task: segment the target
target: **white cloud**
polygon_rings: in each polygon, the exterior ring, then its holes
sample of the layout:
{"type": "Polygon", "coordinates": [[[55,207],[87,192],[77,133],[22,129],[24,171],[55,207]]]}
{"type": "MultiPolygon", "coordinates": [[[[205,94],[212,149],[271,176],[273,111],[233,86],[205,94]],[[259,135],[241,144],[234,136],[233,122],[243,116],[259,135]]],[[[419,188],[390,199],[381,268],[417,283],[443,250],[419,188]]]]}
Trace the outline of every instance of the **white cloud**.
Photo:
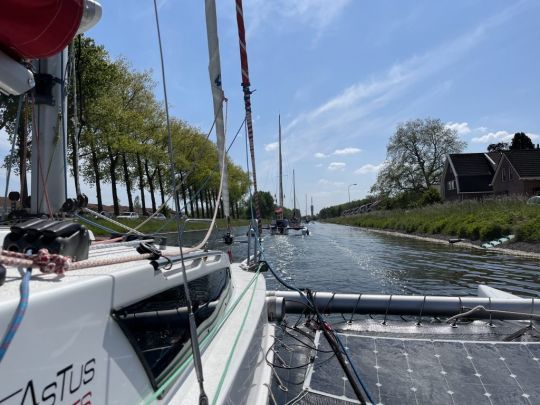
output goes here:
{"type": "Polygon", "coordinates": [[[248,31],[252,32],[264,24],[271,25],[273,30],[290,27],[291,21],[296,25],[300,24],[305,25],[317,31],[319,35],[328,26],[336,19],[340,16],[351,0],[335,0],[331,1],[323,0],[274,0],[270,1],[266,0],[252,0],[245,3],[244,14],[250,15],[249,22],[248,31]]]}
{"type": "Polygon", "coordinates": [[[341,170],[341,171],[345,169],[346,163],[342,162],[331,162],[328,167],[328,170],[335,171],[341,170]]]}
{"type": "Polygon", "coordinates": [[[316,163],[316,167],[321,167],[324,165],[321,163],[317,164],[316,163]]]}
{"type": "Polygon", "coordinates": [[[346,147],[346,148],[334,150],[333,155],[349,155],[356,154],[361,152],[361,149],[352,147],[346,147]]]}
{"type": "Polygon", "coordinates": [[[335,182],[322,178],[317,182],[321,185],[327,186],[331,186],[340,187],[345,185],[345,183],[341,182],[335,182]]]}
{"type": "Polygon", "coordinates": [[[370,164],[366,164],[361,167],[354,172],[355,174],[359,174],[376,173],[383,167],[384,163],[377,165],[370,164]]]}
{"type": "MultiPolygon", "coordinates": [[[[514,135],[514,133],[510,133],[506,131],[502,130],[500,131],[490,132],[481,136],[472,138],[472,143],[477,143],[488,144],[502,142],[510,142],[514,135]]],[[[540,135],[529,133],[525,134],[534,142],[540,139],[540,135]]]]}
{"type": "Polygon", "coordinates": [[[313,157],[320,159],[326,158],[332,155],[344,156],[345,155],[351,155],[359,153],[363,150],[353,147],[346,147],[341,149],[337,149],[333,152],[329,154],[325,154],[320,152],[315,153],[313,157]]]}
{"type": "Polygon", "coordinates": [[[279,145],[278,142],[274,142],[272,143],[266,144],[265,147],[264,147],[267,152],[273,151],[277,149],[279,145]]]}
{"type": "MultiPolygon", "coordinates": [[[[390,131],[396,123],[405,119],[402,100],[409,99],[410,93],[430,78],[447,68],[461,62],[489,37],[493,30],[505,24],[508,20],[526,9],[525,3],[517,3],[487,18],[473,29],[465,32],[449,41],[443,42],[421,55],[414,55],[393,65],[365,80],[351,84],[318,106],[297,115],[286,128],[293,145],[300,151],[293,159],[301,160],[316,152],[307,145],[319,145],[328,140],[328,134],[334,134],[342,139],[357,139],[361,136],[367,136],[376,131],[390,131]],[[395,105],[391,113],[384,112],[395,105]]],[[[424,102],[448,90],[451,83],[445,83],[441,86],[435,86],[429,91],[425,92],[424,102]]],[[[468,126],[463,123],[456,123],[461,131],[467,131],[468,126]]]]}
{"type": "Polygon", "coordinates": [[[458,135],[463,135],[467,134],[471,132],[471,130],[468,123],[466,122],[459,123],[455,122],[449,122],[444,126],[447,128],[457,131],[458,135]]]}

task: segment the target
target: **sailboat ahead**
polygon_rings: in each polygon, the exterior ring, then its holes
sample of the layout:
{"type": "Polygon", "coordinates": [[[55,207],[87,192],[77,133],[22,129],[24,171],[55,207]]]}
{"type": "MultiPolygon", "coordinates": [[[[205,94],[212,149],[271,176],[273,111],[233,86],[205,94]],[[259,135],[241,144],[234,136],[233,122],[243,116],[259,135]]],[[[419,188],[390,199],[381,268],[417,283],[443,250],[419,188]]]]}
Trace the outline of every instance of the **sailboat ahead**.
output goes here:
{"type": "Polygon", "coordinates": [[[278,118],[279,135],[278,136],[278,154],[279,176],[279,186],[278,207],[275,208],[275,217],[272,222],[270,226],[270,230],[272,235],[287,235],[289,232],[289,223],[288,219],[284,217],[284,200],[282,174],[282,147],[281,124],[280,114],[278,118]]]}

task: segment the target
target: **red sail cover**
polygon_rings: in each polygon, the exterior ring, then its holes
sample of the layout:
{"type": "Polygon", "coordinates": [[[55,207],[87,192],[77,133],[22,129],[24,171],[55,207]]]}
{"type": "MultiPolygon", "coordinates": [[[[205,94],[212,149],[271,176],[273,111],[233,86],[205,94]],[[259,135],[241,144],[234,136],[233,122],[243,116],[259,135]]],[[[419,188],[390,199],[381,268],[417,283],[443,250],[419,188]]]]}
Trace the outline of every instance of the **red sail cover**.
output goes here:
{"type": "Polygon", "coordinates": [[[48,57],[58,53],[68,45],[75,35],[80,24],[83,12],[84,0],[0,0],[0,49],[16,58],[34,59],[48,57]]]}

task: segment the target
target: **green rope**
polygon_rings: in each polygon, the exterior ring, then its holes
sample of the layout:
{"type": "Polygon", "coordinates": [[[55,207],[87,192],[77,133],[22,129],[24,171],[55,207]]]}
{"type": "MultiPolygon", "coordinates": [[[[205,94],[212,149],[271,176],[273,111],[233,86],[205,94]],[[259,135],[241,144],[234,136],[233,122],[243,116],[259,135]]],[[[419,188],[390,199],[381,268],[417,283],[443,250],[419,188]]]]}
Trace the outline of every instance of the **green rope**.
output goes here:
{"type": "MultiPolygon", "coordinates": [[[[207,335],[201,340],[200,345],[203,350],[206,347],[219,331],[225,322],[238,305],[254,282],[257,280],[260,273],[260,266],[253,278],[250,281],[233,304],[228,309],[220,320],[212,327],[207,335]]],[[[150,404],[157,400],[170,385],[177,379],[180,374],[184,372],[188,365],[192,363],[193,357],[191,353],[183,363],[178,366],[178,367],[149,398],[144,401],[146,405],[150,404]]]]}
{"type": "Polygon", "coordinates": [[[258,278],[255,282],[249,302],[241,324],[238,330],[233,344],[230,351],[225,367],[223,371],[215,394],[212,403],[214,405],[217,401],[226,376],[228,371],[231,364],[232,358],[236,348],[240,335],[243,330],[252,305],[253,300],[256,290],[257,282],[258,278]]]}

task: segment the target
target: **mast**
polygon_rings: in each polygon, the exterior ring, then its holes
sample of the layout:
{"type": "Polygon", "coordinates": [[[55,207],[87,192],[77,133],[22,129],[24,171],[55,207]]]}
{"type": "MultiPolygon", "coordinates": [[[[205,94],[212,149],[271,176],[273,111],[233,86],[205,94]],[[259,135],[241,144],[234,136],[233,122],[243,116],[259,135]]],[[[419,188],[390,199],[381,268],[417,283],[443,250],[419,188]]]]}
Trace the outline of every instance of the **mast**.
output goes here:
{"type": "Polygon", "coordinates": [[[313,199],[311,196],[311,216],[313,219],[314,215],[314,208],[313,203],[313,199]]]}
{"type": "Polygon", "coordinates": [[[250,156],[252,164],[252,169],[254,192],[254,199],[256,214],[256,218],[258,222],[259,232],[262,230],[261,215],[258,193],[255,159],[253,130],[251,104],[251,95],[248,64],[247,49],[245,35],[245,29],[244,25],[242,0],[236,0],[236,14],[238,30],[240,55],[241,62],[242,84],[243,89],[246,114],[246,124],[250,149],[250,156]]]}
{"type": "Polygon", "coordinates": [[[305,194],[305,217],[309,216],[308,215],[308,201],[307,194],[305,194]]]}
{"type": "MultiPolygon", "coordinates": [[[[209,72],[213,101],[214,113],[217,139],[218,157],[221,171],[224,175],[222,190],[223,211],[228,225],[230,220],[230,207],[228,183],[228,178],[227,161],[225,156],[225,135],[223,115],[223,104],[225,97],[222,88],[219,46],[217,27],[216,5],[214,0],[205,0],[205,7],[207,34],[209,57],[209,72]]],[[[218,200],[215,204],[219,204],[218,200]]]]}
{"type": "Polygon", "coordinates": [[[280,214],[282,220],[283,217],[283,194],[282,173],[282,161],[281,140],[281,130],[280,115],[278,116],[279,130],[278,144],[279,146],[279,206],[282,210],[281,215],[280,214]]]}
{"type": "Polygon", "coordinates": [[[293,218],[297,217],[296,216],[296,202],[295,185],[295,172],[293,168],[293,218]]]}
{"type": "Polygon", "coordinates": [[[34,65],[38,78],[51,78],[51,91],[47,94],[39,94],[34,96],[33,117],[32,124],[33,130],[31,162],[32,160],[31,183],[31,212],[35,214],[46,213],[51,216],[60,210],[67,197],[66,193],[67,189],[66,185],[67,177],[65,154],[66,146],[67,111],[67,91],[65,91],[65,73],[68,57],[67,48],[53,56],[37,60],[34,65]]]}

